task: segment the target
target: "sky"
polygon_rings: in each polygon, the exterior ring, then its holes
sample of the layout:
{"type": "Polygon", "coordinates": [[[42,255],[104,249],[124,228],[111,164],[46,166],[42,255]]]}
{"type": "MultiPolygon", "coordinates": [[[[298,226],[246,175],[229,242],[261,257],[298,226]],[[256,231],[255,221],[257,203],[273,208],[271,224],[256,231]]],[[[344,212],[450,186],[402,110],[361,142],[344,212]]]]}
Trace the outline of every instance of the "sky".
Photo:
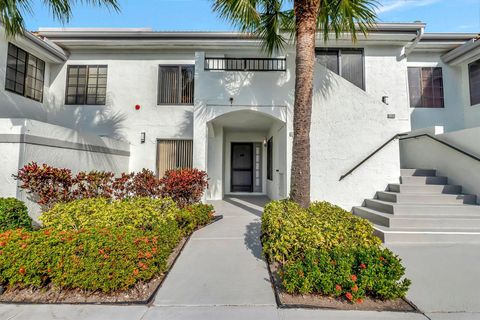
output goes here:
{"type": "MultiPolygon", "coordinates": [[[[233,30],[229,23],[221,20],[211,9],[212,0],[118,0],[121,8],[120,13],[103,8],[79,5],[74,8],[73,17],[69,23],[63,24],[53,18],[48,9],[41,0],[32,0],[33,6],[33,13],[25,15],[27,29],[33,31],[41,27],[120,27],[151,28],[158,31],[224,31],[233,30]]],[[[421,21],[427,23],[426,32],[471,32],[480,33],[480,0],[379,0],[380,5],[377,11],[380,22],[406,22],[421,21]]]]}

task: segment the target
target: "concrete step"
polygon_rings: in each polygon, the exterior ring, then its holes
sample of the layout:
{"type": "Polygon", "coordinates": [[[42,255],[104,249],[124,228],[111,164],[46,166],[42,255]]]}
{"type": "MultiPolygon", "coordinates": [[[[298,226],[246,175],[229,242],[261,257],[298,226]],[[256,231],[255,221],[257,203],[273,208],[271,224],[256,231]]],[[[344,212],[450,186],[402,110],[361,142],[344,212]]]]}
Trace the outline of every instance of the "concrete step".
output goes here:
{"type": "Polygon", "coordinates": [[[401,169],[401,176],[436,176],[436,170],[434,169],[401,169]]]}
{"type": "Polygon", "coordinates": [[[397,215],[386,213],[364,207],[353,207],[353,213],[370,221],[375,224],[391,228],[413,228],[411,229],[426,228],[444,230],[453,228],[458,229],[465,229],[478,228],[480,231],[480,215],[469,215],[465,216],[461,215],[397,215]]]}
{"type": "Polygon", "coordinates": [[[392,192],[407,193],[427,194],[429,193],[456,194],[460,194],[462,191],[462,186],[458,185],[416,185],[394,184],[388,184],[388,190],[392,192]]]}
{"type": "Polygon", "coordinates": [[[451,215],[474,216],[480,216],[480,206],[476,205],[456,204],[401,204],[375,199],[366,199],[365,202],[366,207],[379,211],[396,215],[436,215],[434,216],[443,215],[451,215]]]}
{"type": "Polygon", "coordinates": [[[448,184],[448,178],[443,176],[401,176],[400,179],[401,184],[418,185],[423,185],[427,184],[436,185],[444,185],[448,184]]]}
{"type": "Polygon", "coordinates": [[[376,195],[377,199],[385,201],[393,202],[397,203],[426,204],[476,204],[476,195],[452,194],[419,194],[409,193],[405,194],[401,193],[379,191],[376,195]]]}
{"type": "Polygon", "coordinates": [[[383,227],[385,226],[374,225],[375,233],[384,243],[394,244],[395,243],[480,243],[480,229],[457,229],[441,230],[429,229],[393,228],[383,227]]]}

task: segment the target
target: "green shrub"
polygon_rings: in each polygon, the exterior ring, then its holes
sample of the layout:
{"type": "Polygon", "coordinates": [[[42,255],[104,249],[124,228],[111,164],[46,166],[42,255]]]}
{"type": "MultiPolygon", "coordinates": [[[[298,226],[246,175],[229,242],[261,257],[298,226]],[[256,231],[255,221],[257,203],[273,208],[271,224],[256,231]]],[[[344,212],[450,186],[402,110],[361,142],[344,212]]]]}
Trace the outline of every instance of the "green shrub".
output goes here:
{"type": "Polygon", "coordinates": [[[380,245],[380,240],[373,235],[373,228],[367,220],[357,217],[337,206],[324,202],[313,203],[307,211],[294,202],[282,200],[270,202],[265,208],[262,218],[263,250],[272,260],[282,262],[300,257],[310,248],[319,248],[328,249],[339,246],[346,248],[369,245],[380,245]]]}
{"type": "Polygon", "coordinates": [[[389,250],[373,246],[366,248],[351,248],[347,249],[338,247],[329,250],[321,249],[307,252],[304,259],[285,263],[281,268],[282,284],[289,293],[317,293],[337,297],[345,296],[350,301],[360,301],[367,295],[381,299],[392,299],[405,296],[411,282],[407,279],[402,279],[405,269],[401,264],[401,260],[389,250]]]}
{"type": "Polygon", "coordinates": [[[353,302],[361,302],[366,295],[382,299],[392,299],[405,296],[411,281],[403,278],[405,270],[400,259],[387,249],[382,248],[380,239],[373,235],[373,227],[367,220],[355,216],[339,207],[326,202],[315,202],[307,210],[293,202],[283,200],[270,202],[265,208],[262,218],[262,242],[264,254],[273,261],[279,263],[279,273],[285,290],[291,293],[317,293],[337,297],[343,296],[353,302]]]}
{"type": "Polygon", "coordinates": [[[200,203],[198,204],[191,205],[182,209],[177,216],[177,221],[179,226],[185,234],[189,234],[199,227],[207,224],[213,219],[214,209],[212,205],[204,204],[200,203]]]}
{"type": "Polygon", "coordinates": [[[56,229],[46,229],[30,232],[19,230],[13,230],[0,234],[0,283],[12,285],[41,287],[48,283],[64,288],[78,288],[91,291],[98,290],[107,292],[130,287],[139,281],[148,281],[156,274],[166,271],[168,257],[179,240],[180,232],[175,222],[163,224],[154,231],[149,231],[125,227],[117,227],[102,229],[75,230],[63,231],[56,229]]]}
{"type": "Polygon", "coordinates": [[[85,228],[108,228],[125,226],[150,230],[154,229],[169,220],[174,220],[181,213],[174,201],[169,198],[160,198],[156,199],[146,198],[130,198],[122,200],[111,200],[103,198],[92,198],[57,204],[51,209],[43,213],[40,218],[45,227],[50,227],[62,230],[74,229],[79,230],[85,228]]]}
{"type": "Polygon", "coordinates": [[[32,229],[32,220],[28,214],[27,208],[23,202],[14,198],[0,198],[0,232],[10,229],[15,229],[19,228],[32,229]]]}

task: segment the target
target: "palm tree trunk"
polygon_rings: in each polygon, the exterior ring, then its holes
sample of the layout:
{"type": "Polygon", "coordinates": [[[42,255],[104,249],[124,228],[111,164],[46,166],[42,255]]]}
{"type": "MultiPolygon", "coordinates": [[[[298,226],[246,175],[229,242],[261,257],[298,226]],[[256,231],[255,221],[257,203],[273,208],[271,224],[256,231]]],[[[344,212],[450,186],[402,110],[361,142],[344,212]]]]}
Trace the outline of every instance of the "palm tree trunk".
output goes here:
{"type": "Polygon", "coordinates": [[[310,203],[310,133],[312,106],[313,80],[315,57],[315,37],[318,14],[321,0],[295,0],[294,5],[296,24],[296,64],[295,87],[294,114],[293,126],[294,132],[292,153],[291,184],[290,196],[292,200],[304,207],[308,207],[310,203]]]}

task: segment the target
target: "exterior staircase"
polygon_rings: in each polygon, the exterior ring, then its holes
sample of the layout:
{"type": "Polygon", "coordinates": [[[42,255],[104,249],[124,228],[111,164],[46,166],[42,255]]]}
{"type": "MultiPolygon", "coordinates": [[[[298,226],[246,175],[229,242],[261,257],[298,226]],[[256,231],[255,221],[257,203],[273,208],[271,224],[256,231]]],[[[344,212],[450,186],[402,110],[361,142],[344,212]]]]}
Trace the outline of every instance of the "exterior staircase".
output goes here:
{"type": "Polygon", "coordinates": [[[377,235],[386,243],[413,243],[426,242],[449,243],[480,243],[480,206],[476,204],[477,200],[476,195],[462,194],[462,186],[456,185],[449,185],[447,177],[437,175],[435,169],[401,169],[400,184],[389,184],[387,190],[377,192],[375,199],[367,199],[362,207],[353,207],[353,213],[369,220],[373,223],[377,235]]]}

